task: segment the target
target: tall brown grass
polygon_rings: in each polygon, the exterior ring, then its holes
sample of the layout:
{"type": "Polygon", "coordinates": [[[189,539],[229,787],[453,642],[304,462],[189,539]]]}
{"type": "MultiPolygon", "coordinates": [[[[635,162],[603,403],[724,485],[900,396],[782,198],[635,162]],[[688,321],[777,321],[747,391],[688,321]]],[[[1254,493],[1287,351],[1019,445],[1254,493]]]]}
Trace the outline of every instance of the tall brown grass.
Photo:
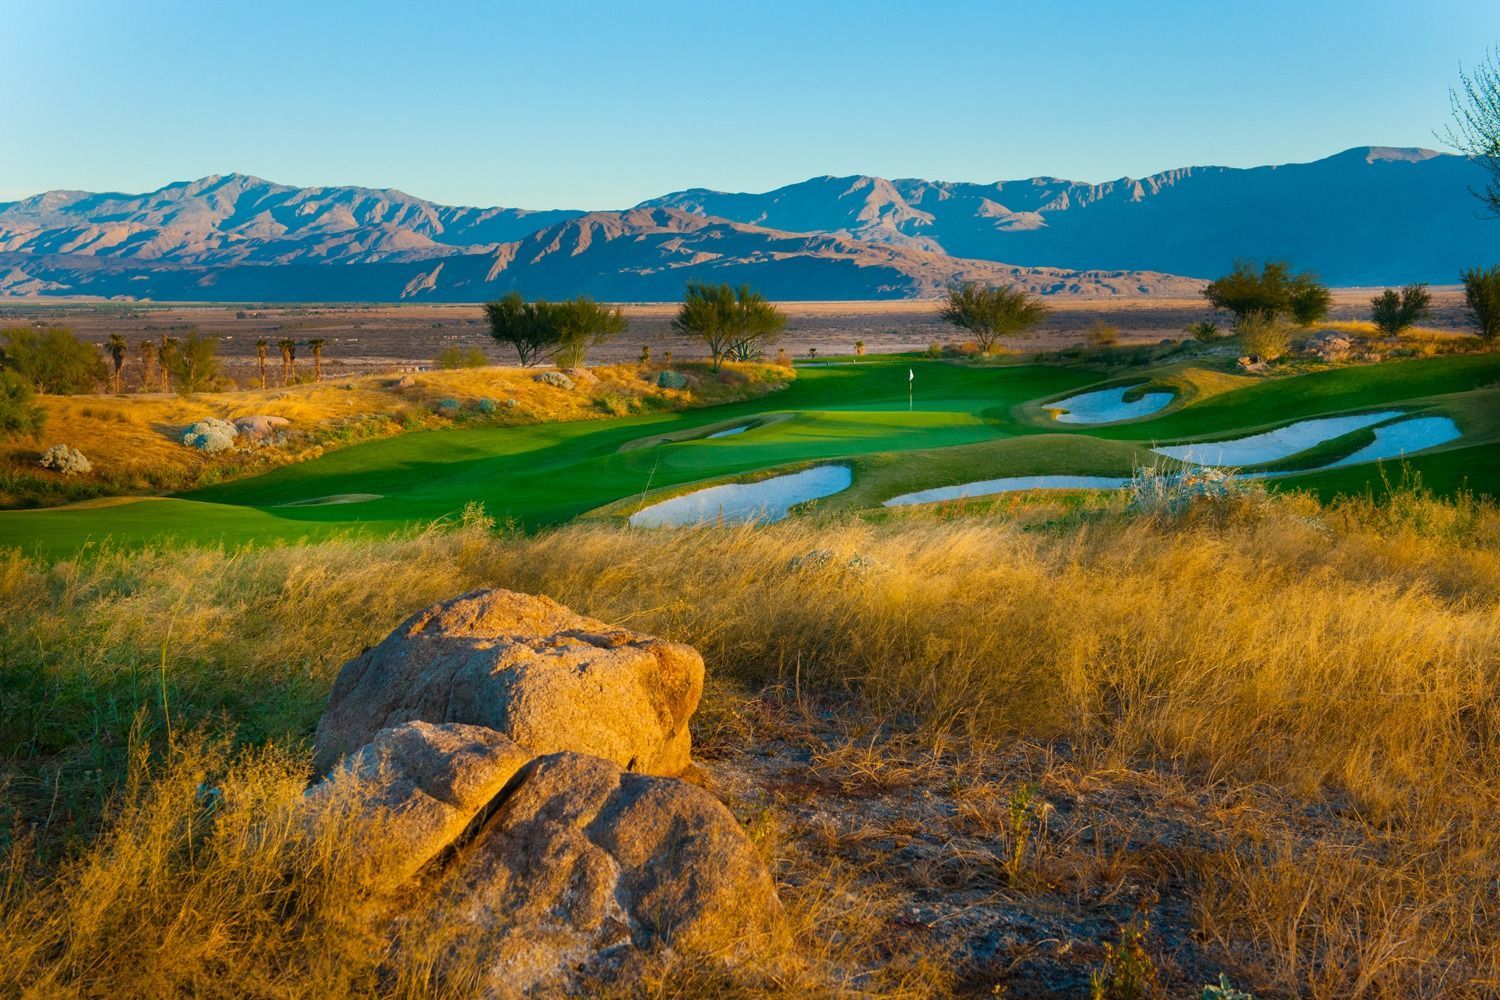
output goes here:
{"type": "MultiPolygon", "coordinates": [[[[1500,512],[1466,499],[1447,503],[1407,490],[1386,501],[1345,501],[1328,508],[1295,496],[1167,520],[1047,508],[958,517],[920,512],[883,523],[845,521],[651,532],[581,525],[534,537],[494,536],[482,522],[385,542],[343,541],[302,548],[111,553],[48,567],[12,555],[0,564],[7,826],[12,832],[0,944],[0,982],[47,982],[60,995],[148,995],[152,980],[211,996],[207,976],[257,984],[242,995],[300,996],[340,986],[327,964],[353,970],[350,989],[400,990],[319,938],[325,925],[379,957],[377,919],[312,877],[292,906],[267,887],[268,871],[334,870],[230,848],[236,824],[198,822],[187,790],[207,781],[225,789],[225,812],[254,816],[297,792],[306,770],[305,740],[338,664],[424,604],[479,585],[546,593],[584,613],[695,643],[717,680],[849,698],[871,714],[940,739],[1064,741],[1081,761],[1172,769],[1214,788],[1261,782],[1286,788],[1360,833],[1306,847],[1308,832],[1246,816],[1242,838],[1198,856],[1187,872],[1202,933],[1233,967],[1275,990],[1321,996],[1485,995],[1500,984],[1500,633],[1500,512]],[[239,748],[182,734],[235,731],[239,748]]],[[[773,985],[839,992],[807,970],[773,985]]],[[[890,993],[912,989],[910,965],[891,973],[890,993]]],[[[416,992],[433,985],[409,969],[396,978],[416,992]]],[[[803,924],[803,948],[816,954],[818,926],[803,924]]],[[[804,892],[805,913],[827,904],[804,892]]]]}

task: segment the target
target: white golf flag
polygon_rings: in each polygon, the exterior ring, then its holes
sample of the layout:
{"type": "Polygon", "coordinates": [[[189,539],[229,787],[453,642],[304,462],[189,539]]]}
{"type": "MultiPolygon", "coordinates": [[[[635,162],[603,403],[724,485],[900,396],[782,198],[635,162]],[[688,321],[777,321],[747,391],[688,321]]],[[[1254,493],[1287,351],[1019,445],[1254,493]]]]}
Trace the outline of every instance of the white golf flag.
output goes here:
{"type": "Polygon", "coordinates": [[[914,381],[914,371],[909,368],[909,382],[914,381]]]}

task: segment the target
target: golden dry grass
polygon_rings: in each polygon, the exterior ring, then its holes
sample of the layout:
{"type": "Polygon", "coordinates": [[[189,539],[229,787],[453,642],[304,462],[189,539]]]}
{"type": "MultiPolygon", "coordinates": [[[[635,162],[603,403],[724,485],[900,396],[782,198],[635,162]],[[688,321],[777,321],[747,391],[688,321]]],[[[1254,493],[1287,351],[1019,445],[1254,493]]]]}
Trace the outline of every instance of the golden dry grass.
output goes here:
{"type": "MultiPolygon", "coordinates": [[[[368,990],[410,996],[430,987],[414,942],[377,982],[383,910],[333,886],[335,876],[273,842],[245,850],[234,834],[298,788],[308,759],[301,748],[337,665],[422,605],[479,585],[545,593],[585,613],[696,644],[718,685],[846,698],[875,724],[909,725],[915,745],[1065,744],[1076,763],[1041,779],[1086,784],[1094,774],[1161,773],[1204,795],[1221,844],[1171,856],[1207,946],[1260,993],[1328,997],[1493,995],[1500,981],[1500,645],[1500,512],[1462,500],[1446,504],[1407,491],[1379,504],[1279,498],[1166,520],[1043,508],[956,519],[920,512],[875,524],[857,521],[647,532],[581,525],[533,537],[495,537],[480,524],[401,539],[243,552],[177,551],[113,554],[48,567],[10,555],[0,567],[5,679],[6,808],[14,846],[0,919],[0,993],[28,982],[48,984],[38,995],[147,996],[156,982],[183,994],[288,997],[368,990]],[[187,788],[216,777],[241,825],[196,819],[187,788]],[[1245,791],[1263,785],[1337,823],[1263,811],[1245,791]],[[155,778],[125,783],[126,747],[155,747],[155,778]],[[233,725],[248,748],[233,752],[182,734],[233,725]],[[285,904],[284,878],[311,886],[285,904]]],[[[666,962],[652,981],[659,995],[768,994],[942,995],[948,988],[930,952],[892,953],[878,895],[851,895],[836,850],[858,843],[858,822],[798,843],[827,845],[828,858],[788,858],[771,815],[756,833],[787,885],[796,937],[791,952],[734,978],[687,955],[666,962]]],[[[883,757],[852,746],[819,757],[811,778],[862,795],[933,779],[929,761],[883,757]]],[[[1087,857],[1047,848],[1054,877],[1106,881],[1149,860],[1136,849],[1087,857]]],[[[706,748],[755,742],[758,730],[712,699],[698,720],[706,748]]],[[[994,804],[957,820],[982,831],[994,804]]]]}
{"type": "Polygon", "coordinates": [[[37,397],[46,415],[43,431],[36,439],[11,439],[0,454],[0,464],[23,473],[31,472],[37,453],[56,443],[84,449],[106,491],[137,492],[185,488],[204,475],[260,470],[269,465],[315,458],[343,441],[394,434],[413,427],[441,425],[446,422],[432,411],[439,400],[454,399],[466,410],[482,399],[498,404],[485,422],[510,426],[619,416],[646,407],[668,410],[710,404],[760,394],[793,377],[790,372],[767,365],[730,365],[715,375],[702,366],[688,366],[700,379],[696,385],[680,390],[658,387],[654,381],[657,368],[623,364],[590,368],[597,381],[579,380],[574,391],[562,391],[535,381],[535,371],[497,367],[410,373],[411,388],[396,388],[397,375],[369,375],[265,389],[178,394],[150,393],[37,397]],[[287,417],[296,436],[289,446],[266,449],[249,461],[237,455],[208,456],[180,444],[182,429],[209,416],[227,419],[255,415],[287,417]]]}

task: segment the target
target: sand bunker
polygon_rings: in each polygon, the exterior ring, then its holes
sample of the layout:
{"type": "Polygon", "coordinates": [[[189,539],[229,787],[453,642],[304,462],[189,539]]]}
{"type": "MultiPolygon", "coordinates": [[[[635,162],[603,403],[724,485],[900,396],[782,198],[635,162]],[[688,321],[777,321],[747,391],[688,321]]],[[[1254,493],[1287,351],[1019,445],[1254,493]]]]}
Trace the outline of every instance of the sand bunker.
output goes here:
{"type": "Polygon", "coordinates": [[[1039,476],[999,478],[925,490],[901,495],[884,501],[886,507],[902,506],[1037,489],[1119,489],[1131,482],[1131,478],[1072,475],[1043,475],[1039,476]]]}
{"type": "Polygon", "coordinates": [[[727,523],[768,522],[784,519],[793,505],[841,492],[852,484],[852,472],[846,465],[828,465],[750,483],[733,483],[710,487],[666,500],[636,512],[629,519],[630,525],[648,527],[681,526],[722,520],[727,523]]]}
{"type": "Polygon", "coordinates": [[[751,429],[751,425],[741,425],[736,427],[731,428],[712,433],[706,436],[707,439],[721,438],[741,434],[751,429]]]}
{"type": "Polygon", "coordinates": [[[1174,394],[1170,392],[1146,392],[1137,399],[1127,402],[1124,397],[1137,386],[1126,386],[1078,394],[1043,406],[1059,423],[1082,424],[1110,423],[1139,418],[1160,411],[1172,402],[1174,394]]]}
{"type": "Polygon", "coordinates": [[[383,495],[366,493],[348,493],[331,495],[284,503],[275,506],[282,507],[302,507],[349,504],[358,503],[381,499],[383,495]]]}
{"type": "Polygon", "coordinates": [[[1438,416],[1425,416],[1400,421],[1374,428],[1375,440],[1358,451],[1320,468],[1333,468],[1401,457],[1456,440],[1461,436],[1461,431],[1451,418],[1438,416]]]}
{"type": "Polygon", "coordinates": [[[1151,450],[1158,454],[1202,466],[1253,466],[1279,461],[1344,435],[1402,415],[1401,411],[1378,412],[1305,420],[1258,434],[1228,440],[1156,447],[1151,450]]]}

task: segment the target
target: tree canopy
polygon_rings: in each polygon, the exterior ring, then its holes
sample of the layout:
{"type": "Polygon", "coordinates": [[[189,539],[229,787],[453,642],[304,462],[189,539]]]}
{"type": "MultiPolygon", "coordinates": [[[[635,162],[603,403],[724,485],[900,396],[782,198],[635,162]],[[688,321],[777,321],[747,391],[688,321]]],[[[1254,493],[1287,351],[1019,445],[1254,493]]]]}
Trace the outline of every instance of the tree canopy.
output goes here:
{"type": "Polygon", "coordinates": [[[699,282],[689,282],[673,325],[679,332],[701,339],[710,350],[713,367],[716,371],[725,359],[748,361],[763,357],[767,346],[773,344],[786,322],[784,314],[762,294],[746,285],[733,288],[726,283],[715,285],[699,282]]]}
{"type": "Polygon", "coordinates": [[[1466,303],[1479,336],[1487,342],[1493,342],[1500,334],[1500,264],[1486,268],[1475,267],[1461,272],[1466,303]]]}
{"type": "Polygon", "coordinates": [[[166,362],[172,378],[176,380],[179,392],[188,393],[211,389],[217,384],[219,373],[219,363],[217,355],[218,341],[217,337],[203,336],[194,328],[167,358],[166,362]]]}
{"type": "Polygon", "coordinates": [[[106,363],[102,354],[94,345],[82,341],[70,330],[64,327],[49,327],[44,329],[18,328],[4,331],[4,346],[0,348],[0,367],[13,371],[29,381],[37,391],[54,394],[71,394],[91,392],[107,381],[108,376],[106,363]]]}
{"type": "Polygon", "coordinates": [[[1410,284],[1399,291],[1389,288],[1371,299],[1371,317],[1378,330],[1388,336],[1397,336],[1404,330],[1414,325],[1427,316],[1431,306],[1431,297],[1425,284],[1410,284]]]}
{"type": "Polygon", "coordinates": [[[1448,143],[1483,167],[1491,177],[1485,189],[1472,191],[1493,216],[1500,217],[1500,61],[1491,51],[1474,71],[1460,71],[1458,86],[1449,90],[1453,121],[1444,137],[1448,143]]]}
{"type": "Polygon", "coordinates": [[[970,283],[950,287],[940,314],[945,321],[972,333],[982,352],[990,354],[1001,337],[1025,334],[1043,321],[1050,309],[1042,302],[1019,288],[991,287],[970,283]]]}
{"type": "Polygon", "coordinates": [[[606,309],[583,297],[568,303],[550,303],[545,300],[526,301],[519,292],[511,292],[499,300],[486,303],[484,308],[490,334],[494,340],[515,350],[523,367],[530,367],[561,353],[580,362],[596,330],[602,336],[609,336],[608,328],[614,321],[608,314],[614,314],[623,328],[623,317],[615,310],[606,309]],[[563,343],[566,335],[570,342],[563,343]]]}
{"type": "Polygon", "coordinates": [[[580,295],[574,299],[556,303],[538,302],[544,314],[549,314],[557,329],[557,345],[554,358],[561,367],[575,367],[585,364],[588,350],[624,332],[628,324],[620,307],[601,304],[589,297],[580,295]]]}
{"type": "Polygon", "coordinates": [[[1274,319],[1289,317],[1305,327],[1326,317],[1332,301],[1331,294],[1312,271],[1304,271],[1294,275],[1285,261],[1267,261],[1258,270],[1251,261],[1236,261],[1230,272],[1209,283],[1202,293],[1215,308],[1231,313],[1238,323],[1253,314],[1263,314],[1274,319]]]}

